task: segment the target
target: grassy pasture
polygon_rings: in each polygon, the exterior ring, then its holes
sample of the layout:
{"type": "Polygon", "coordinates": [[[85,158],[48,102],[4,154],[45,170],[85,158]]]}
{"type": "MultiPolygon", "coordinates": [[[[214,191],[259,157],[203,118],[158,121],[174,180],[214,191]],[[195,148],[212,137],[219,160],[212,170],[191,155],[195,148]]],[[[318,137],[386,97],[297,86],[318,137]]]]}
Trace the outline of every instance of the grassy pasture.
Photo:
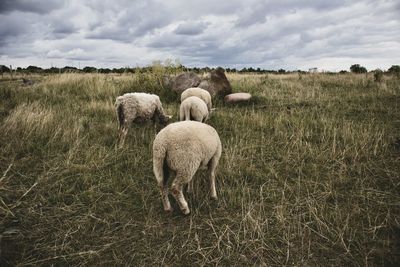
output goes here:
{"type": "Polygon", "coordinates": [[[17,81],[3,79],[0,83],[0,266],[53,265],[131,265],[135,266],[150,265],[183,266],[191,265],[276,266],[288,265],[303,266],[395,266],[400,260],[400,80],[387,76],[379,83],[374,82],[372,75],[287,74],[283,75],[227,75],[235,91],[244,91],[254,95],[252,102],[246,105],[229,106],[217,99],[213,102],[217,109],[208,122],[218,131],[223,145],[223,151],[217,174],[218,203],[210,200],[205,172],[196,173],[194,195],[186,195],[191,211],[190,216],[182,216],[175,202],[171,202],[175,209],[173,214],[164,214],[152,169],[151,148],[157,128],[150,124],[131,127],[123,149],[116,148],[117,122],[114,106],[115,97],[127,92],[141,91],[159,94],[167,113],[177,118],[179,105],[177,96],[160,86],[160,74],[140,74],[132,75],[66,74],[38,77],[32,86],[23,86],[17,81]]]}

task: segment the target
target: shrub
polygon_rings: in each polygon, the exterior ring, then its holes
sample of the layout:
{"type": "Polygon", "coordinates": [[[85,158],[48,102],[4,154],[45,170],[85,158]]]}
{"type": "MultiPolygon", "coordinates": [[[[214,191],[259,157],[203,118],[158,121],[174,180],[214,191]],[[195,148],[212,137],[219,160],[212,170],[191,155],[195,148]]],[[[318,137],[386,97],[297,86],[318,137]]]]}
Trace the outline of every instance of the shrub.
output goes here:
{"type": "Polygon", "coordinates": [[[388,69],[388,73],[391,73],[389,74],[395,75],[400,78],[400,66],[398,65],[393,65],[388,69]]]}
{"type": "Polygon", "coordinates": [[[382,82],[383,78],[383,71],[379,69],[376,69],[374,72],[374,81],[377,82],[382,82]]]}
{"type": "Polygon", "coordinates": [[[367,73],[367,69],[359,64],[355,64],[350,67],[351,72],[356,73],[367,73]]]}

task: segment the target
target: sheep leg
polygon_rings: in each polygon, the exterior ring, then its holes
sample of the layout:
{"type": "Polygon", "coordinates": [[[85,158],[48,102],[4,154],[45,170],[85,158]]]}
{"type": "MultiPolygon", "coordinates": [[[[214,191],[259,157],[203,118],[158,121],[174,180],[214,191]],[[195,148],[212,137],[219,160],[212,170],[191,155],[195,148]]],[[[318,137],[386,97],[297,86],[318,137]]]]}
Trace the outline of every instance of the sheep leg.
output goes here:
{"type": "Polygon", "coordinates": [[[171,212],[173,211],[172,206],[171,208],[170,202],[168,196],[168,188],[166,184],[163,183],[165,182],[160,182],[159,185],[162,201],[164,209],[164,211],[171,212]]]}
{"type": "Polygon", "coordinates": [[[123,129],[120,131],[119,140],[120,140],[119,143],[119,147],[122,148],[124,144],[126,135],[127,135],[128,130],[127,129],[123,129]]]}
{"type": "Polygon", "coordinates": [[[122,148],[124,144],[126,136],[128,132],[130,125],[131,124],[124,124],[124,125],[120,127],[119,132],[119,147],[122,148]]]}
{"type": "Polygon", "coordinates": [[[187,203],[184,197],[182,190],[183,184],[179,181],[182,180],[178,173],[172,185],[172,193],[178,203],[179,206],[182,212],[182,213],[186,215],[190,213],[190,211],[187,203]]]}
{"type": "Polygon", "coordinates": [[[220,159],[214,156],[210,161],[208,165],[209,178],[210,186],[210,190],[211,198],[217,200],[217,196],[215,184],[215,171],[218,164],[218,160],[220,159]]]}
{"type": "Polygon", "coordinates": [[[188,184],[188,193],[191,193],[191,195],[194,191],[194,185],[193,178],[188,184]]]}
{"type": "Polygon", "coordinates": [[[193,187],[193,178],[188,184],[187,192],[190,194],[192,194],[194,192],[193,187]]]}
{"type": "Polygon", "coordinates": [[[159,148],[158,150],[153,151],[153,170],[155,177],[156,178],[158,187],[159,187],[163,205],[165,211],[167,211],[171,212],[172,210],[169,200],[168,195],[168,189],[169,169],[167,163],[165,159],[165,150],[159,148]]]}

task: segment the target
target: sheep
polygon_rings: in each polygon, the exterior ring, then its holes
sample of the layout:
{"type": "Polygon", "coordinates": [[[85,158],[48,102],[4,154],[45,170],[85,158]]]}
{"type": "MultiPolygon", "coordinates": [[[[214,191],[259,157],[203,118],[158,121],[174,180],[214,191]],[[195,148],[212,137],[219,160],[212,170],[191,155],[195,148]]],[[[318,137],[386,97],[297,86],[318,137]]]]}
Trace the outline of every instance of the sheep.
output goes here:
{"type": "Polygon", "coordinates": [[[130,126],[132,122],[137,123],[141,123],[151,119],[154,123],[158,118],[159,124],[166,125],[168,121],[172,116],[165,115],[161,102],[158,96],[153,94],[141,93],[128,93],[117,97],[115,104],[118,118],[119,122],[119,132],[120,146],[122,146],[124,142],[130,126]]]}
{"type": "Polygon", "coordinates": [[[168,188],[167,184],[169,176],[169,172],[173,171],[176,175],[171,187],[172,193],[178,204],[183,214],[188,215],[190,211],[187,203],[182,192],[183,186],[191,181],[194,175],[200,166],[208,166],[211,198],[217,200],[217,195],[215,185],[215,174],[218,163],[221,156],[222,148],[221,142],[217,131],[212,127],[206,124],[195,121],[182,121],[170,124],[160,131],[155,138],[153,145],[153,169],[160,191],[164,209],[166,211],[172,211],[168,196],[168,188]]]}
{"type": "Polygon", "coordinates": [[[191,87],[193,88],[189,88],[182,92],[181,97],[181,102],[182,102],[187,98],[192,96],[196,96],[203,100],[206,104],[209,112],[211,111],[212,107],[212,102],[210,93],[208,91],[201,88],[191,87]]]}
{"type": "Polygon", "coordinates": [[[207,106],[203,100],[195,96],[191,96],[182,101],[181,105],[180,106],[180,119],[181,121],[186,120],[192,120],[201,122],[205,122],[208,119],[209,113],[207,106]]]}

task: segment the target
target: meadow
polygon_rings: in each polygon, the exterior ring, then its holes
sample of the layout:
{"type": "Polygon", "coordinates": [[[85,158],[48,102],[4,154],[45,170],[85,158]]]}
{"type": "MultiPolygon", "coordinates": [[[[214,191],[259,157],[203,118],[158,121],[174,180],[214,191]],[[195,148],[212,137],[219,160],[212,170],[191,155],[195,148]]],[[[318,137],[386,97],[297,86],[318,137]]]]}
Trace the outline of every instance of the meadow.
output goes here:
{"type": "Polygon", "coordinates": [[[123,148],[117,146],[117,120],[114,104],[116,96],[135,91],[158,93],[168,114],[172,114],[176,122],[179,106],[178,96],[162,86],[160,70],[155,72],[117,75],[95,74],[59,74],[32,77],[34,85],[22,86],[21,81],[3,78],[0,82],[0,266],[107,266],[112,265],[219,266],[396,266],[400,259],[400,79],[386,75],[381,82],[375,82],[372,74],[293,74],[277,75],[227,74],[234,92],[250,92],[254,97],[251,102],[239,105],[227,105],[220,99],[214,99],[215,111],[208,122],[219,132],[223,150],[216,177],[218,202],[210,200],[206,172],[200,171],[195,175],[194,195],[185,194],[191,211],[189,216],[182,215],[174,200],[170,197],[174,210],[172,214],[164,213],[152,169],[152,142],[159,128],[150,123],[130,129],[123,148]]]}

